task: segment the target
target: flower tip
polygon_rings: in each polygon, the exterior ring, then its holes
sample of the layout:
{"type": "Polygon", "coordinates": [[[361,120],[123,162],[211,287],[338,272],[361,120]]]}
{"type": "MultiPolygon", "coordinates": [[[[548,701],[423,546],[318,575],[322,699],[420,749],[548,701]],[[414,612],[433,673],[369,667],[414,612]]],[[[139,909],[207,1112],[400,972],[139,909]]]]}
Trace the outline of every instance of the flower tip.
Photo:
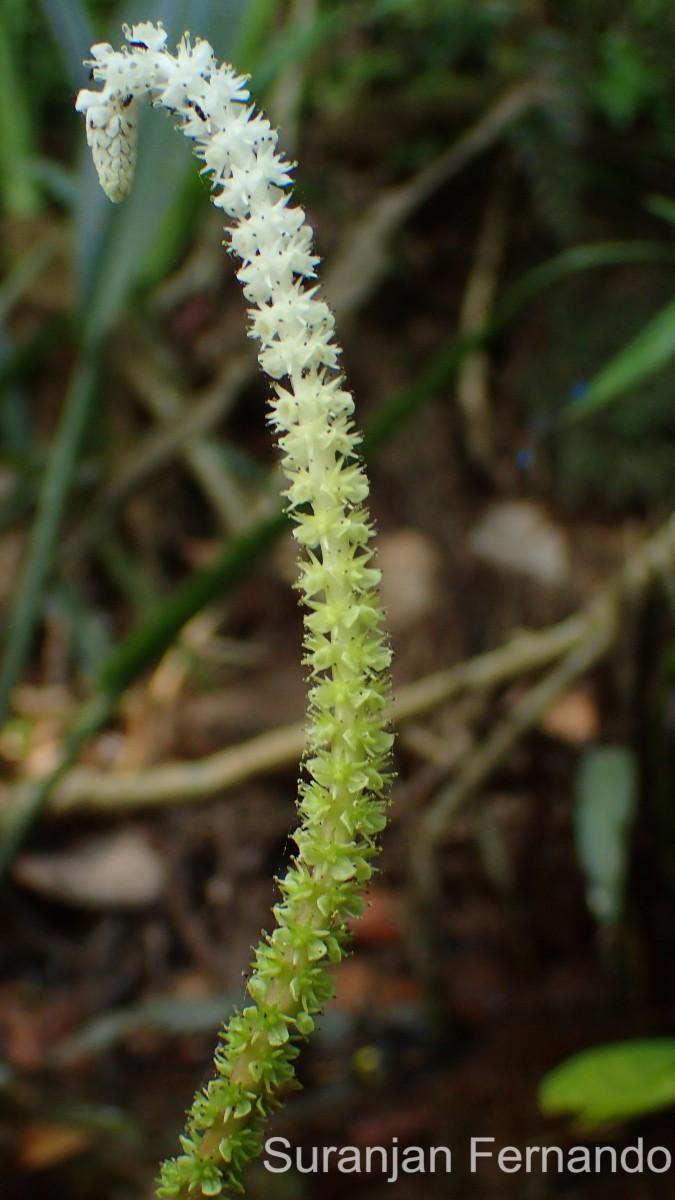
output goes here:
{"type": "Polygon", "coordinates": [[[159,19],[156,23],[147,21],[131,25],[122,25],[123,33],[126,40],[133,49],[157,51],[162,49],[167,39],[167,35],[162,23],[159,19]]]}
{"type": "Polygon", "coordinates": [[[101,98],[100,93],[87,89],[81,89],[78,93],[75,100],[75,108],[77,112],[86,113],[91,106],[95,104],[100,104],[101,98]]]}

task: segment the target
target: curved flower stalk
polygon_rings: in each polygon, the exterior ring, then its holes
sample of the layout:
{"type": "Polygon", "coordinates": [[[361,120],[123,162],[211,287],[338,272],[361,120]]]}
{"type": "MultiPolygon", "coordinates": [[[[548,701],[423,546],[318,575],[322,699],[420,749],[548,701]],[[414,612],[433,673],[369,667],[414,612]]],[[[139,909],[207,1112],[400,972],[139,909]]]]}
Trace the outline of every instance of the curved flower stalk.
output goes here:
{"type": "Polygon", "coordinates": [[[92,75],[103,89],[79,92],[76,108],[85,115],[87,135],[102,186],[112,201],[121,201],[131,188],[135,160],[137,105],[144,96],[173,114],[213,183],[213,203],[227,214],[227,247],[240,263],[237,273],[250,307],[250,334],[259,344],[259,362],[274,384],[270,420],[280,443],[295,538],[305,550],[298,583],[305,606],[305,661],[309,670],[308,750],[299,787],[300,828],[294,834],[298,852],[280,887],[281,899],[274,909],[277,925],[258,947],[247,988],[251,1002],[224,1028],[215,1056],[216,1077],[194,1098],[180,1156],[164,1164],[157,1195],[186,1198],[240,1191],[242,1170],[260,1148],[263,1123],[291,1082],[299,1041],[312,1031],[314,1020],[333,992],[327,967],[342,957],[349,919],[362,911],[361,891],[371,876],[376,836],[383,828],[387,769],[392,739],[384,724],[390,655],[382,629],[382,611],[376,591],[380,572],[372,566],[371,527],[364,506],[369,487],[357,452],[359,438],[352,425],[353,402],[339,374],[332,315],[313,284],[317,264],[303,210],[289,202],[290,166],[277,151],[277,134],[250,104],[245,80],[226,65],[217,65],[210,44],[183,37],[174,56],[166,50],[163,28],[146,22],[124,29],[127,44],[120,52],[103,43],[92,48],[92,75]]]}

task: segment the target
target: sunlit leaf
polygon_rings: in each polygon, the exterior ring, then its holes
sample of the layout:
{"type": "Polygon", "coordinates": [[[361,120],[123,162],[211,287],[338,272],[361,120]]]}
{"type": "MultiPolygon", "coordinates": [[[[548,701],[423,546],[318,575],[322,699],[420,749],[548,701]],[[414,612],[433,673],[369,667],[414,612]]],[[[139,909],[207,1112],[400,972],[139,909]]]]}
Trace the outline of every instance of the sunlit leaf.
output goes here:
{"type": "Polygon", "coordinates": [[[630,1118],[667,1107],[675,1103],[675,1038],[652,1038],[599,1046],[577,1054],[548,1073],[541,1082],[538,1095],[539,1106],[544,1114],[554,1116],[569,1114],[576,1117],[578,1123],[587,1127],[630,1118]]]}

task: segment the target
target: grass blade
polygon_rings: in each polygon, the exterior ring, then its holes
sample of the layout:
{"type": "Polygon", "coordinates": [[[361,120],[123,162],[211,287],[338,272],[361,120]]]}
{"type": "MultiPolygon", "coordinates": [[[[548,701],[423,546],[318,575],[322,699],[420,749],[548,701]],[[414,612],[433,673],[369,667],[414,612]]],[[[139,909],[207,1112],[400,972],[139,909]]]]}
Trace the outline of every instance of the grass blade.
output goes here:
{"type": "Polygon", "coordinates": [[[671,301],[615,356],[593,377],[579,398],[566,406],[561,414],[561,421],[567,423],[583,419],[598,412],[630,389],[638,385],[666,365],[675,355],[675,301],[671,301]]]}
{"type": "Polygon", "coordinates": [[[91,356],[84,356],[75,370],[53,450],[48,461],[40,496],[36,518],[27,550],[25,563],[7,623],[2,662],[0,666],[0,725],[5,719],[9,710],[11,694],[30,652],[43,590],[53,562],[55,547],[77,460],[79,449],[91,409],[96,389],[97,364],[91,356]]]}
{"type": "Polygon", "coordinates": [[[193,574],[176,592],[159,605],[110,655],[101,669],[93,693],[84,705],[66,737],[56,766],[38,781],[19,785],[7,798],[2,815],[0,849],[0,879],[10,866],[18,849],[39,815],[52,789],[75,760],[85,743],[99,731],[113,713],[122,694],[131,683],[171,645],[184,625],[208,603],[224,595],[251,571],[253,563],[272,546],[287,523],[286,514],[279,512],[238,538],[228,546],[214,563],[193,574]]]}
{"type": "Polygon", "coordinates": [[[41,0],[41,6],[61,55],[71,88],[75,90],[81,88],[83,71],[82,62],[96,38],[94,34],[86,7],[80,0],[41,0]]]}

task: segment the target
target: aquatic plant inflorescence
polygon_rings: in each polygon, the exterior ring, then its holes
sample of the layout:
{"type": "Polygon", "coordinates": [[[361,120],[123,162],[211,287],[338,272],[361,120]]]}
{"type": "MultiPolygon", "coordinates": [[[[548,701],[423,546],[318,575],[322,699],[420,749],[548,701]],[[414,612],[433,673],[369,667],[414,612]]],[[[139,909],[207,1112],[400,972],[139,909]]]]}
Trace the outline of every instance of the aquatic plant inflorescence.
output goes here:
{"type": "Polygon", "coordinates": [[[102,187],[113,202],[122,201],[132,186],[136,152],[138,103],[144,96],[173,114],[181,131],[190,138],[213,187],[213,203],[227,214],[227,247],[239,263],[237,274],[249,304],[250,336],[257,341],[260,366],[273,382],[270,419],[281,447],[288,510],[303,554],[298,585],[305,605],[305,661],[309,671],[308,748],[298,792],[301,823],[294,836],[298,851],[280,887],[281,899],[275,907],[276,929],[261,942],[247,987],[251,1003],[229,1020],[215,1053],[215,1078],[197,1095],[189,1113],[182,1154],[164,1164],[158,1188],[159,1197],[215,1196],[242,1190],[241,1173],[260,1148],[263,1124],[293,1077],[293,1060],[333,990],[327,967],[341,958],[350,920],[363,909],[362,889],[371,876],[376,837],[384,826],[386,782],[392,738],[385,721],[390,653],[382,627],[382,610],[377,591],[379,572],[372,564],[371,525],[364,504],[369,491],[352,422],[353,404],[339,371],[332,315],[315,288],[317,260],[303,209],[290,203],[291,167],[277,151],[277,132],[250,104],[246,81],[226,65],[218,65],[208,42],[183,37],[174,56],[166,50],[164,28],[147,22],[123,29],[127,44],[119,51],[104,43],[92,47],[92,76],[103,88],[79,92],[76,108],[85,115],[87,136],[102,187]]]}

